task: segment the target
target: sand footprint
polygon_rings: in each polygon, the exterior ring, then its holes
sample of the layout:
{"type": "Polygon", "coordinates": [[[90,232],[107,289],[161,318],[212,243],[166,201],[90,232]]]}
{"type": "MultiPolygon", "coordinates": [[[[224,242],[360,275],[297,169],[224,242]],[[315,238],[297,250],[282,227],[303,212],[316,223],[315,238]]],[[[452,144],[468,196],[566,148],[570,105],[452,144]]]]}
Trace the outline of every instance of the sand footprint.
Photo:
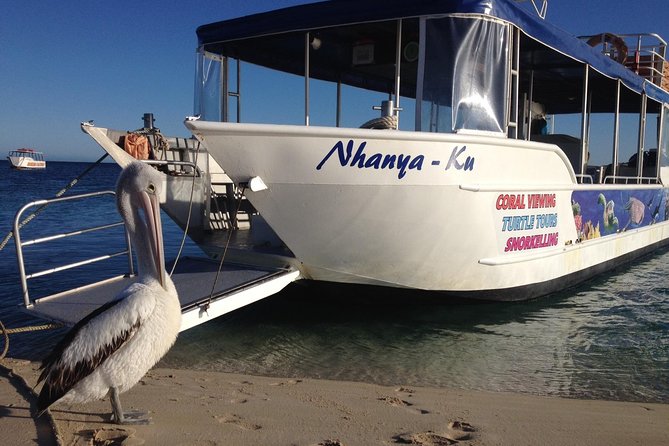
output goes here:
{"type": "Polygon", "coordinates": [[[234,398],[229,400],[229,402],[232,404],[244,404],[248,402],[248,399],[246,398],[234,398]]]}
{"type": "Polygon", "coordinates": [[[466,422],[462,421],[452,421],[448,423],[448,430],[446,434],[445,433],[446,437],[452,440],[457,441],[466,440],[471,437],[471,433],[475,430],[472,425],[466,422]]]}
{"type": "Polygon", "coordinates": [[[99,428],[101,429],[88,430],[84,430],[77,432],[78,438],[75,443],[75,446],[84,445],[106,445],[111,446],[115,445],[132,446],[137,446],[142,445],[146,442],[141,438],[135,437],[135,430],[131,429],[115,428],[99,428]]]}
{"type": "Polygon", "coordinates": [[[423,446],[442,446],[455,444],[457,442],[444,436],[435,433],[431,431],[419,433],[409,433],[399,434],[393,437],[394,443],[405,444],[411,444],[423,446]]]}
{"type": "Polygon", "coordinates": [[[430,431],[419,433],[403,433],[392,437],[395,443],[408,444],[413,444],[423,446],[435,446],[450,445],[458,443],[463,440],[471,439],[471,433],[475,431],[472,425],[463,421],[452,421],[448,423],[448,428],[446,432],[442,434],[438,434],[434,432],[430,431]]]}
{"type": "Polygon", "coordinates": [[[233,424],[243,429],[250,430],[258,430],[262,428],[262,426],[258,424],[248,422],[241,417],[235,414],[225,414],[220,416],[213,416],[217,421],[221,423],[226,423],[233,424]]]}
{"type": "Polygon", "coordinates": [[[385,397],[381,397],[377,399],[391,405],[397,407],[408,407],[414,405],[411,403],[396,397],[392,397],[386,396],[385,397]]]}
{"type": "Polygon", "coordinates": [[[290,380],[279,382],[269,384],[272,386],[277,386],[294,385],[302,382],[302,380],[300,379],[294,379],[296,380],[291,379],[290,380]]]}
{"type": "Polygon", "coordinates": [[[419,414],[426,414],[430,412],[424,409],[420,409],[410,408],[414,404],[396,397],[385,396],[377,399],[382,401],[392,406],[397,407],[402,407],[406,408],[411,411],[415,412],[419,414]]]}
{"type": "Polygon", "coordinates": [[[414,390],[406,387],[400,387],[395,390],[395,391],[399,393],[406,393],[411,395],[412,394],[415,392],[414,390]]]}

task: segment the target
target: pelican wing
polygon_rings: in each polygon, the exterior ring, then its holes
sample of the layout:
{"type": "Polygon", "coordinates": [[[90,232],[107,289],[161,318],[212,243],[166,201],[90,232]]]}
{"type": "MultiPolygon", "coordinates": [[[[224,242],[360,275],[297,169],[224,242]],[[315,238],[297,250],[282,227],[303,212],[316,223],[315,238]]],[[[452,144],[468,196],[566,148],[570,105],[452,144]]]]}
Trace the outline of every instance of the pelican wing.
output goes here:
{"type": "Polygon", "coordinates": [[[101,364],[133,337],[148,313],[152,310],[154,301],[150,299],[149,304],[138,307],[137,291],[141,291],[144,287],[137,283],[130,287],[118,298],[107,303],[85,317],[72,328],[43,362],[40,368],[42,370],[37,383],[45,382],[38,399],[38,413],[42,412],[72,389],[76,384],[89,375],[101,364]],[[131,311],[120,311],[126,309],[131,311]]]}

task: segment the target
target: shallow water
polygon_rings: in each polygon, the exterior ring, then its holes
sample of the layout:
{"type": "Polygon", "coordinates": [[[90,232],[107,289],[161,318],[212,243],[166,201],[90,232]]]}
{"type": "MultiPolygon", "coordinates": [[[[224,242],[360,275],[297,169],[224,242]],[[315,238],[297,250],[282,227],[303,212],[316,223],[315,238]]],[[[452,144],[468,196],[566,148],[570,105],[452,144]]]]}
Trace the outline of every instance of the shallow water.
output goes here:
{"type": "Polygon", "coordinates": [[[573,290],[523,303],[421,303],[414,297],[408,300],[364,296],[365,289],[351,287],[346,295],[320,297],[325,292],[320,286],[296,287],[259,304],[186,332],[163,362],[167,366],[276,376],[307,377],[360,381],[391,385],[424,385],[617,400],[667,402],[669,393],[669,325],[665,316],[669,308],[668,289],[656,279],[669,271],[667,253],[649,259],[573,290]]]}
{"type": "MultiPolygon", "coordinates": [[[[669,255],[666,250],[569,290],[528,302],[514,303],[438,303],[426,301],[421,294],[354,287],[331,287],[313,284],[295,284],[275,296],[181,334],[175,346],[160,364],[164,366],[276,376],[339,379],[393,385],[420,385],[510,391],[545,395],[669,403],[669,255]]],[[[17,207],[30,199],[52,195],[87,166],[75,163],[51,163],[45,173],[14,172],[3,180],[2,190],[17,190],[3,200],[0,223],[1,237],[9,228],[17,207]]],[[[0,252],[0,302],[4,324],[14,327],[36,322],[17,310],[20,293],[12,245],[0,252]]],[[[36,359],[43,355],[65,330],[11,336],[10,356],[36,359]]],[[[113,188],[119,167],[103,164],[90,181],[79,184],[75,192],[113,188]]],[[[180,240],[179,229],[163,215],[168,258],[176,254],[180,240]]],[[[58,281],[73,284],[101,275],[98,266],[87,271],[59,274],[58,281]]],[[[91,205],[89,223],[114,215],[115,210],[91,205]]],[[[51,279],[35,285],[35,293],[48,291],[55,285],[51,279]]],[[[87,246],[117,244],[109,234],[87,246]]],[[[46,223],[54,223],[67,212],[62,211],[50,216],[45,212],[46,223]]],[[[126,263],[120,258],[110,269],[123,273],[126,263]]],[[[63,245],[69,257],[80,256],[80,250],[63,245]]],[[[55,260],[64,257],[48,250],[37,251],[55,260]]],[[[188,243],[187,254],[197,254],[199,249],[188,243]]],[[[76,217],[80,211],[67,210],[76,217]]]]}

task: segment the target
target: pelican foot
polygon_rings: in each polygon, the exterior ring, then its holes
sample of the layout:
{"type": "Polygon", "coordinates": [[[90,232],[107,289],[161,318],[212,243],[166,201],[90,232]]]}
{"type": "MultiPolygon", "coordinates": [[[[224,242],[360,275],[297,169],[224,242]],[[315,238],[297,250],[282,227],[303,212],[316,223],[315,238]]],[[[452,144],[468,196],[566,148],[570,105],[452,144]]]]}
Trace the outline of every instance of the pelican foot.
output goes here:
{"type": "Polygon", "coordinates": [[[152,420],[148,415],[148,411],[136,410],[131,410],[123,412],[120,416],[118,421],[115,413],[112,417],[113,422],[120,425],[147,425],[152,424],[152,420]]]}
{"type": "Polygon", "coordinates": [[[118,390],[116,387],[110,387],[110,399],[112,407],[112,415],[111,419],[114,423],[122,425],[146,425],[151,423],[147,411],[135,410],[124,411],[121,405],[118,390]]]}

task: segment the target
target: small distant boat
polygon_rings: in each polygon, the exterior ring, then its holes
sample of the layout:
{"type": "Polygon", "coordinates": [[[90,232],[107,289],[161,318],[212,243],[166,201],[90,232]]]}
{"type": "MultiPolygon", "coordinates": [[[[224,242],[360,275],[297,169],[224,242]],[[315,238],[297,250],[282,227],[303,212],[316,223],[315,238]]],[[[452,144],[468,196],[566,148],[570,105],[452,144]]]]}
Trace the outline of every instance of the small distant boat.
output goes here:
{"type": "Polygon", "coordinates": [[[10,163],[12,168],[21,169],[42,169],[46,168],[46,164],[43,153],[27,148],[22,148],[20,149],[10,151],[7,157],[10,163]]]}

